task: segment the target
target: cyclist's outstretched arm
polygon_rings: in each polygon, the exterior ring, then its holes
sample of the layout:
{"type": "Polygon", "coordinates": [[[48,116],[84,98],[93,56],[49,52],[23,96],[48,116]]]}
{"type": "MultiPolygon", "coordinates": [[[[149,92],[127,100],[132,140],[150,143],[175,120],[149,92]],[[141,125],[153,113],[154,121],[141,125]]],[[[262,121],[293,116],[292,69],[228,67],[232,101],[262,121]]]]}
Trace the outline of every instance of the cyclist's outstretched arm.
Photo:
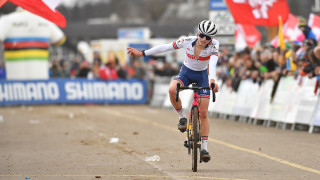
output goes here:
{"type": "Polygon", "coordinates": [[[173,43],[168,43],[170,44],[164,44],[156,46],[150,49],[146,50],[143,52],[144,51],[139,51],[133,48],[128,47],[130,48],[126,49],[128,50],[128,55],[129,53],[131,57],[132,56],[135,55],[139,57],[143,56],[147,56],[160,53],[166,52],[172,50],[174,50],[175,49],[172,44],[173,43]]]}

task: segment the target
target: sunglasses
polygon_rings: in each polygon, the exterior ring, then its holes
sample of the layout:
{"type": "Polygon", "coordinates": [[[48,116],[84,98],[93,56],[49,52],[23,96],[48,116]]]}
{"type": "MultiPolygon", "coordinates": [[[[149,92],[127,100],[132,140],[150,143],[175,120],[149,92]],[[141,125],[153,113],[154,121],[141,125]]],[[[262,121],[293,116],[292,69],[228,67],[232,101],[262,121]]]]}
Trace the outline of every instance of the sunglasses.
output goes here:
{"type": "Polygon", "coordinates": [[[201,38],[205,37],[207,41],[208,40],[212,40],[212,38],[211,37],[201,33],[199,33],[199,37],[201,38]]]}

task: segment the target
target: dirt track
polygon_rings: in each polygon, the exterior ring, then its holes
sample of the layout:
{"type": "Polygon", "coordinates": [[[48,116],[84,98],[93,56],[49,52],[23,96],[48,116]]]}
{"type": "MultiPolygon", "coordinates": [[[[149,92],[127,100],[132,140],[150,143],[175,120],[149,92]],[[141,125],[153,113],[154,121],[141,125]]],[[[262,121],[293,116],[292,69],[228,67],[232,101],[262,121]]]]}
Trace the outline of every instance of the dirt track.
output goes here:
{"type": "Polygon", "coordinates": [[[100,105],[78,106],[62,106],[53,106],[13,107],[0,108],[0,115],[4,116],[0,126],[0,179],[71,179],[208,179],[320,179],[320,134],[310,134],[305,131],[291,131],[252,125],[218,119],[211,119],[211,128],[208,147],[213,159],[208,164],[202,163],[198,165],[198,172],[194,173],[191,169],[191,157],[183,146],[185,135],[179,132],[176,127],[178,115],[173,111],[151,108],[147,106],[104,106],[100,105]],[[160,156],[160,162],[146,162],[144,158],[156,155],[160,156]],[[110,144],[109,140],[113,137],[120,138],[118,143],[110,144]]]}

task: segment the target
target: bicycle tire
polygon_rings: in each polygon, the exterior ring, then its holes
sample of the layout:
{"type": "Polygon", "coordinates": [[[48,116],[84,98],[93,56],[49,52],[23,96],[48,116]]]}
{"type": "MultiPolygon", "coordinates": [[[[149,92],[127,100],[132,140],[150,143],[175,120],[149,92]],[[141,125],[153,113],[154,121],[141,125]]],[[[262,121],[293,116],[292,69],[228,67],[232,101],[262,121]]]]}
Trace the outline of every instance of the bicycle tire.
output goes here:
{"type": "Polygon", "coordinates": [[[193,172],[197,172],[197,166],[198,144],[199,139],[198,134],[198,125],[199,121],[198,116],[199,116],[198,107],[196,106],[195,105],[192,109],[192,115],[191,113],[192,119],[192,140],[193,138],[192,144],[193,148],[192,149],[192,168],[193,172]]]}

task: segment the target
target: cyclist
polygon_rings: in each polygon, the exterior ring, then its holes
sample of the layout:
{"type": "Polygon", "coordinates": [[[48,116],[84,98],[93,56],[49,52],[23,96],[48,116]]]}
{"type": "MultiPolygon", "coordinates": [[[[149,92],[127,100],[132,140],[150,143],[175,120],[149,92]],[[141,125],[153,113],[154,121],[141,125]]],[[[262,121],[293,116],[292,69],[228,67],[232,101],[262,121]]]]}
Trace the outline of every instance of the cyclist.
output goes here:
{"type": "MultiPolygon", "coordinates": [[[[198,24],[198,29],[197,36],[191,36],[179,39],[172,43],[159,45],[147,50],[139,51],[133,48],[128,47],[128,52],[131,56],[135,55],[139,57],[151,55],[177,49],[184,48],[186,53],[185,60],[179,74],[170,82],[169,92],[171,103],[179,115],[178,129],[183,133],[187,128],[187,118],[183,111],[180,98],[178,102],[175,101],[177,83],[180,83],[182,87],[184,86],[188,86],[195,81],[199,86],[208,87],[210,83],[215,83],[214,91],[218,93],[218,86],[215,81],[216,79],[216,64],[218,60],[218,55],[219,41],[213,38],[217,33],[217,26],[212,21],[204,20],[198,24]],[[208,77],[208,70],[209,72],[209,80],[208,77]]],[[[208,109],[210,98],[210,91],[206,90],[200,90],[199,95],[200,99],[199,103],[201,124],[202,148],[200,153],[200,157],[204,162],[208,162],[211,157],[207,149],[208,136],[210,127],[208,115],[208,109]]]]}

